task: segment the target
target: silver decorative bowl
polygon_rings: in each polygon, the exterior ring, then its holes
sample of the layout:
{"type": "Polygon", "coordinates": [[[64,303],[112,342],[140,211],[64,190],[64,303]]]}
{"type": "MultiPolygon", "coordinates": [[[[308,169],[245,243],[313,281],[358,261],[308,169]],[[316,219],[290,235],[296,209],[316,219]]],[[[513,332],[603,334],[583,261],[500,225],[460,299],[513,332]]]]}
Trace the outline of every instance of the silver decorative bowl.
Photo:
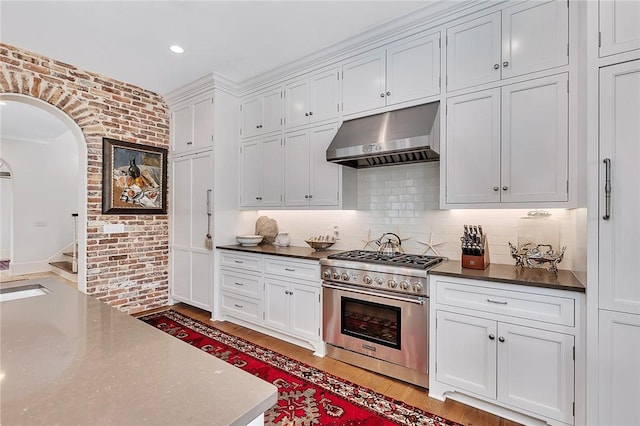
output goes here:
{"type": "Polygon", "coordinates": [[[306,243],[315,250],[318,251],[326,250],[327,249],[335,244],[335,241],[320,241],[308,239],[309,240],[305,240],[306,243]]]}

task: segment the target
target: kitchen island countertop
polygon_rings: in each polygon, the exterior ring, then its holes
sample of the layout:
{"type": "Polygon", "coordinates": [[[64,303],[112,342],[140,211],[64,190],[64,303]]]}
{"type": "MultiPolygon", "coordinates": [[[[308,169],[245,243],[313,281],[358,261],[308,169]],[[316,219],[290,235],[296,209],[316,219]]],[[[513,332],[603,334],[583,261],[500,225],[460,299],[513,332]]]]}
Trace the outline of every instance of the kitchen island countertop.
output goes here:
{"type": "Polygon", "coordinates": [[[559,270],[557,275],[549,272],[545,269],[537,268],[526,268],[500,264],[490,264],[485,270],[479,270],[463,268],[460,261],[449,260],[442,263],[429,271],[430,275],[437,275],[506,283],[547,288],[580,292],[585,292],[585,287],[571,271],[563,270],[559,270]]]}
{"type": "Polygon", "coordinates": [[[318,260],[332,254],[339,253],[345,250],[333,250],[329,249],[320,251],[316,251],[310,247],[305,247],[291,246],[281,247],[271,244],[264,244],[264,243],[254,247],[237,245],[231,245],[217,246],[216,248],[221,249],[241,251],[251,253],[271,255],[283,256],[311,260],[318,260]]]}
{"type": "Polygon", "coordinates": [[[276,387],[172,336],[76,290],[53,278],[2,283],[2,289],[37,284],[44,286],[48,294],[1,302],[0,310],[2,339],[0,365],[2,385],[0,391],[1,421],[3,425],[44,425],[63,424],[122,425],[244,425],[259,417],[277,401],[276,387]]]}

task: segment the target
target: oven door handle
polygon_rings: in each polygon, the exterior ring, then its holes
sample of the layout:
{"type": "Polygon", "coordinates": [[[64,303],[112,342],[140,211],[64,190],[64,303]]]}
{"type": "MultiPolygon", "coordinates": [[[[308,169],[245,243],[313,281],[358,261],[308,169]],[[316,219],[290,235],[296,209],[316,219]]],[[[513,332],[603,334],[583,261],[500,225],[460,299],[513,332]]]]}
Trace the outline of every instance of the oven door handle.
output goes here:
{"type": "Polygon", "coordinates": [[[372,291],[362,290],[355,288],[348,288],[334,285],[323,282],[321,287],[338,290],[366,295],[371,295],[406,302],[422,305],[426,304],[425,303],[425,298],[423,297],[414,298],[408,297],[404,297],[393,294],[385,293],[381,293],[372,291]]]}

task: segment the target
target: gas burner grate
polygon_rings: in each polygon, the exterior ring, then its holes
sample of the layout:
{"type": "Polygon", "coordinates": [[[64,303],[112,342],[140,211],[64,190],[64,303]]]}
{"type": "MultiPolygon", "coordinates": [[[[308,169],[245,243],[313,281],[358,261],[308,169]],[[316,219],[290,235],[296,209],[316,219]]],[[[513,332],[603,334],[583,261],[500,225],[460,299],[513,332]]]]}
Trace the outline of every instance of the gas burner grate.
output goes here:
{"type": "Polygon", "coordinates": [[[350,251],[329,255],[329,259],[345,260],[359,262],[365,262],[389,265],[395,265],[418,269],[427,269],[435,266],[446,259],[442,257],[398,253],[391,255],[386,255],[374,251],[358,250],[350,251]]]}

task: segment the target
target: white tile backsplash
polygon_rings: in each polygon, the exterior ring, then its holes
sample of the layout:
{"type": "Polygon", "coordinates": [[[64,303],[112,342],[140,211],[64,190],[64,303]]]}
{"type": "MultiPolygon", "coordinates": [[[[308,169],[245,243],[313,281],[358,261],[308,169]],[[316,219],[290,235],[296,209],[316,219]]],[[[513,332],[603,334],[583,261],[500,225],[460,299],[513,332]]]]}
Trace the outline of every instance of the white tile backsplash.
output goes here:
{"type": "MultiPolygon", "coordinates": [[[[260,211],[258,215],[265,215],[274,218],[278,223],[280,231],[289,233],[292,245],[305,246],[304,239],[316,235],[332,235],[334,225],[338,226],[340,239],[332,248],[344,250],[364,248],[367,235],[372,239],[376,239],[386,232],[395,232],[405,239],[402,244],[407,252],[420,254],[424,252],[426,242],[443,242],[436,247],[440,255],[455,259],[461,259],[460,240],[464,224],[481,225],[488,237],[491,262],[501,264],[516,264],[510,255],[508,242],[517,243],[518,218],[525,216],[530,209],[487,209],[439,210],[439,162],[431,162],[358,170],[358,210],[320,210],[260,211]]],[[[561,220],[560,243],[568,247],[563,262],[558,265],[562,269],[572,269],[576,244],[575,227],[576,215],[575,210],[551,209],[552,217],[561,220]]]]}

